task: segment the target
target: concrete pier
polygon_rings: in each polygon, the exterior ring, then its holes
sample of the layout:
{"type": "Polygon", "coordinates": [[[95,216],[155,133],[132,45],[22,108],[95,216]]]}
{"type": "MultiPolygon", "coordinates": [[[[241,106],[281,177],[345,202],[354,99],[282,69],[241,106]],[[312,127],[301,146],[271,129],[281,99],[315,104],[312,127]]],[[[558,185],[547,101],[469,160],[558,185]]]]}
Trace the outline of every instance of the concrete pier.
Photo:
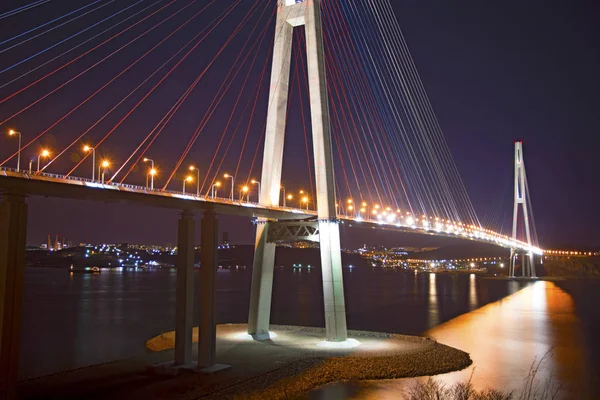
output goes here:
{"type": "Polygon", "coordinates": [[[265,340],[269,339],[269,329],[273,281],[275,250],[277,246],[273,243],[268,243],[267,238],[270,222],[260,221],[257,224],[257,229],[253,268],[249,314],[248,332],[255,340],[265,340]]]}
{"type": "Polygon", "coordinates": [[[215,278],[218,261],[218,221],[214,212],[206,211],[203,216],[201,223],[201,261],[199,281],[199,331],[198,354],[198,368],[212,373],[216,369],[216,327],[215,304],[215,278]]]}
{"type": "Polygon", "coordinates": [[[27,221],[27,213],[28,209],[24,195],[13,193],[3,193],[0,203],[0,399],[4,400],[16,398],[16,385],[18,377],[18,369],[22,307],[27,221]]]}
{"type": "Polygon", "coordinates": [[[195,224],[193,212],[183,211],[178,224],[178,253],[176,261],[177,277],[176,302],[176,329],[175,366],[184,366],[189,365],[193,362],[192,347],[192,339],[194,280],[193,272],[194,270],[194,242],[195,224]]]}

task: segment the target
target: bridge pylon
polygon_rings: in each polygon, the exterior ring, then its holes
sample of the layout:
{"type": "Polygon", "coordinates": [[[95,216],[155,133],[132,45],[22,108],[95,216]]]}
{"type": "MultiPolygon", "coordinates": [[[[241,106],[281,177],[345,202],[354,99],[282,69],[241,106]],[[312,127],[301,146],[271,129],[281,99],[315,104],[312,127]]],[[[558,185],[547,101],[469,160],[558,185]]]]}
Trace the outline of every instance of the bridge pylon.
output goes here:
{"type": "Polygon", "coordinates": [[[514,205],[513,218],[512,237],[515,241],[517,238],[519,215],[519,209],[522,209],[524,223],[526,240],[529,247],[529,251],[520,252],[515,249],[511,249],[511,253],[509,267],[509,277],[515,277],[515,267],[517,256],[522,255],[521,273],[522,277],[536,278],[535,263],[535,258],[533,250],[532,235],[531,225],[533,224],[533,216],[528,214],[531,207],[524,160],[523,153],[523,146],[521,141],[517,141],[515,145],[514,170],[514,205]]]}
{"type": "MultiPolygon", "coordinates": [[[[320,8],[321,0],[278,0],[278,5],[269,100],[262,172],[260,203],[279,206],[285,129],[290,79],[294,27],[305,26],[309,89],[315,169],[318,218],[317,224],[319,234],[327,340],[337,342],[347,340],[347,335],[342,272],[339,226],[336,213],[333,159],[326,77],[322,22],[320,8]]],[[[257,225],[257,229],[249,314],[249,334],[260,341],[268,338],[275,250],[276,244],[268,240],[270,231],[276,230],[276,222],[262,220],[257,225]]]]}

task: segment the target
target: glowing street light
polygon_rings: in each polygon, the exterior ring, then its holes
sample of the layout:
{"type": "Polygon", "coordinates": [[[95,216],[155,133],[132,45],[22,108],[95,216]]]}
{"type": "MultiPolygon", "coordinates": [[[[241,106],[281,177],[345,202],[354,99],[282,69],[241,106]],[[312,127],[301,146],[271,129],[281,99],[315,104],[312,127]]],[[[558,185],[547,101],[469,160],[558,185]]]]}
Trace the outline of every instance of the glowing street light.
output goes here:
{"type": "Polygon", "coordinates": [[[83,147],[83,151],[87,153],[91,151],[92,153],[92,181],[95,181],[95,169],[96,165],[95,158],[95,148],[88,145],[86,145],[83,147]]]}
{"type": "Polygon", "coordinates": [[[286,207],[286,200],[291,201],[293,199],[293,195],[291,194],[287,195],[284,199],[284,207],[286,207]]]}
{"type": "Polygon", "coordinates": [[[193,182],[193,177],[191,176],[186,176],[184,180],[183,181],[183,194],[187,193],[186,192],[186,183],[190,183],[193,182]]]}
{"type": "Polygon", "coordinates": [[[248,194],[248,202],[249,200],[249,194],[250,190],[248,186],[243,186],[240,191],[240,201],[243,201],[243,196],[247,194],[248,194]]]}
{"type": "Polygon", "coordinates": [[[156,169],[152,168],[149,172],[146,177],[146,188],[148,188],[148,184],[149,176],[153,181],[155,174],[156,176],[158,171],[156,169]]]}
{"type": "Polygon", "coordinates": [[[8,133],[10,135],[8,136],[13,136],[17,135],[18,137],[18,144],[17,163],[17,172],[20,172],[20,168],[21,148],[21,140],[22,142],[21,133],[19,132],[17,132],[11,129],[8,133]]]}
{"type": "Polygon", "coordinates": [[[212,185],[212,196],[213,200],[215,198],[218,188],[221,187],[221,182],[217,182],[212,185]],[[217,189],[215,189],[216,187],[217,189]]]}
{"type": "Polygon", "coordinates": [[[101,176],[101,183],[104,184],[105,177],[105,173],[106,169],[110,166],[110,162],[107,160],[103,160],[100,165],[98,175],[101,176]]]}
{"type": "MultiPolygon", "coordinates": [[[[150,172],[154,170],[155,171],[156,171],[155,169],[154,160],[147,158],[145,158],[144,157],[143,162],[148,163],[148,162],[152,164],[151,165],[150,172]]],[[[150,173],[150,185],[151,190],[154,190],[154,175],[157,173],[153,173],[155,174],[150,173]]],[[[147,183],[146,186],[148,186],[147,183]]]]}
{"type": "Polygon", "coordinates": [[[224,176],[224,178],[231,178],[231,192],[230,197],[232,202],[234,199],[234,176],[231,175],[227,173],[225,173],[224,176]]]}
{"type": "Polygon", "coordinates": [[[195,170],[197,173],[197,189],[196,194],[199,198],[200,188],[200,172],[198,168],[192,165],[192,166],[189,167],[190,172],[195,170]]]}
{"type": "Polygon", "coordinates": [[[49,157],[50,153],[48,150],[44,149],[38,156],[37,161],[37,171],[39,174],[40,170],[40,160],[42,157],[47,158],[45,157],[49,157]]]}
{"type": "Polygon", "coordinates": [[[306,206],[306,210],[308,210],[309,198],[306,196],[301,199],[302,203],[304,203],[306,206]]]}
{"type": "MultiPolygon", "coordinates": [[[[260,202],[261,184],[259,181],[253,179],[251,182],[252,184],[257,185],[258,189],[257,194],[258,198],[258,202],[260,202]]],[[[249,197],[248,198],[249,200],[249,197]]]]}

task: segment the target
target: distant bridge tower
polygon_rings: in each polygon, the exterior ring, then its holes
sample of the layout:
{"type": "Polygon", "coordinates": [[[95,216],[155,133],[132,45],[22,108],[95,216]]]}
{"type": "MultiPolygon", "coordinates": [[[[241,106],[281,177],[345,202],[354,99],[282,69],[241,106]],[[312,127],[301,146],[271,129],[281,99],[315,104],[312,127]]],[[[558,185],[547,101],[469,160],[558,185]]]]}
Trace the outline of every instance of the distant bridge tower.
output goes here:
{"type": "MultiPolygon", "coordinates": [[[[536,278],[535,267],[535,261],[534,254],[532,250],[532,235],[530,223],[533,223],[533,215],[530,220],[529,211],[531,207],[524,160],[523,155],[523,147],[521,141],[515,142],[514,177],[514,207],[513,218],[512,239],[517,239],[519,208],[523,210],[523,216],[526,240],[530,250],[522,253],[522,262],[521,271],[523,277],[536,278]]],[[[519,254],[515,249],[511,249],[511,254],[509,268],[509,277],[515,277],[515,269],[516,259],[519,254]]]]}
{"type": "Polygon", "coordinates": [[[314,159],[315,166],[318,221],[295,222],[258,221],[249,315],[249,334],[260,341],[268,338],[275,250],[276,242],[282,239],[289,240],[304,239],[319,241],[320,245],[327,340],[337,342],[347,340],[347,334],[342,273],[339,227],[336,214],[332,145],[324,55],[323,35],[320,6],[322,0],[278,0],[278,5],[274,49],[262,172],[260,203],[270,205],[280,205],[281,178],[287,107],[289,91],[294,27],[305,26],[310,106],[311,110],[314,159]]]}

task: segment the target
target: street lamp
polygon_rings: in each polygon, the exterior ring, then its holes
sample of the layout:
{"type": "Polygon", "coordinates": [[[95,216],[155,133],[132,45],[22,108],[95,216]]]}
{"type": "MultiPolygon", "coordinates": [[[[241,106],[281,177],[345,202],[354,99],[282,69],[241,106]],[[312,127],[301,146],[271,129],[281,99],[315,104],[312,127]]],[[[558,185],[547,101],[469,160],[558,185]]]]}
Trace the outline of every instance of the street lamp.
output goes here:
{"type": "Polygon", "coordinates": [[[189,167],[190,172],[195,170],[197,173],[197,191],[196,195],[199,197],[200,187],[200,172],[198,168],[192,165],[192,166],[189,167]]]}
{"type": "Polygon", "coordinates": [[[284,207],[286,207],[285,199],[286,201],[286,199],[291,201],[293,199],[293,195],[292,194],[288,194],[286,198],[284,198],[284,207]]]}
{"type": "Polygon", "coordinates": [[[87,153],[91,151],[92,153],[92,158],[93,162],[92,169],[92,181],[96,180],[95,179],[95,164],[96,166],[95,159],[95,148],[86,145],[83,147],[83,151],[87,153]]]}
{"type": "Polygon", "coordinates": [[[257,198],[258,196],[258,202],[260,202],[261,185],[261,183],[260,182],[253,179],[251,182],[252,184],[256,184],[258,187],[257,198]]]}
{"type": "Polygon", "coordinates": [[[110,166],[110,162],[106,160],[103,160],[99,167],[99,170],[98,175],[101,176],[101,183],[104,184],[105,174],[106,169],[110,166]]]}
{"type": "Polygon", "coordinates": [[[186,183],[190,183],[193,182],[193,177],[191,176],[187,176],[183,181],[183,194],[187,193],[186,192],[186,183]]]}
{"type": "Polygon", "coordinates": [[[45,158],[49,156],[50,154],[48,150],[44,149],[38,156],[37,161],[37,171],[39,174],[40,170],[40,158],[43,157],[45,158]]]}
{"type": "Polygon", "coordinates": [[[248,203],[249,201],[249,187],[247,186],[243,186],[240,191],[240,201],[243,201],[243,195],[248,194],[248,203]]]}
{"type": "Polygon", "coordinates": [[[306,196],[304,197],[303,197],[301,201],[306,204],[306,210],[308,210],[308,208],[309,200],[307,196],[306,196]]]}
{"type": "Polygon", "coordinates": [[[157,170],[153,168],[152,168],[147,175],[146,184],[146,188],[148,188],[148,178],[150,177],[153,185],[154,178],[157,174],[157,170]]]}
{"type": "Polygon", "coordinates": [[[20,166],[21,146],[21,133],[19,132],[17,132],[11,129],[10,131],[9,129],[9,136],[12,136],[17,135],[18,137],[18,144],[17,163],[17,172],[20,172],[20,166]]]}
{"type": "Polygon", "coordinates": [[[218,189],[221,185],[221,182],[216,182],[212,187],[212,198],[214,199],[218,189]],[[214,189],[217,188],[217,190],[214,189]]]}
{"type": "Polygon", "coordinates": [[[227,173],[225,173],[224,176],[224,178],[231,178],[231,195],[230,193],[231,201],[235,200],[234,199],[234,176],[231,175],[227,173]]]}
{"type": "Polygon", "coordinates": [[[149,162],[151,163],[150,176],[150,182],[151,180],[150,186],[151,184],[151,190],[154,190],[154,175],[156,174],[154,162],[154,160],[148,158],[144,158],[143,161],[143,162],[147,163],[149,162]],[[155,173],[153,175],[151,172],[154,171],[155,171],[155,173]]]}

